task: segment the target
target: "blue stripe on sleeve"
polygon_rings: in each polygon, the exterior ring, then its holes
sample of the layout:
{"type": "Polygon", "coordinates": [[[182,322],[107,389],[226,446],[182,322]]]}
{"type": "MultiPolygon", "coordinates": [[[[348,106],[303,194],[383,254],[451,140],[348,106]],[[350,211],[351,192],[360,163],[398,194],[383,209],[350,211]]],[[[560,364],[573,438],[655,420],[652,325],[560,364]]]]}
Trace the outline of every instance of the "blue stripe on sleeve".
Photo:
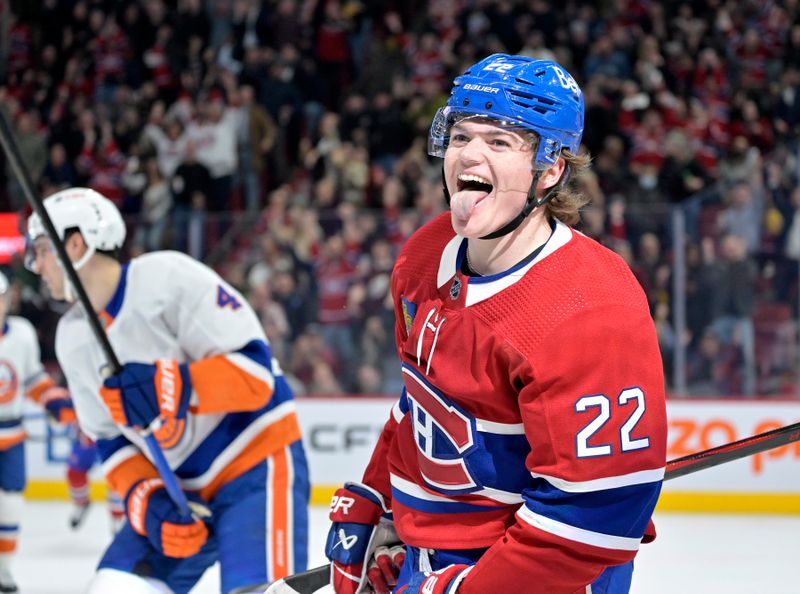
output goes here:
{"type": "Polygon", "coordinates": [[[392,499],[409,508],[429,513],[440,513],[444,514],[453,513],[471,513],[490,512],[507,508],[507,506],[484,506],[461,502],[453,501],[433,501],[415,497],[392,486],[392,499]]]}
{"type": "Polygon", "coordinates": [[[236,352],[245,356],[264,367],[272,372],[272,354],[271,349],[267,343],[259,338],[251,341],[236,352]]]}
{"type": "Polygon", "coordinates": [[[570,493],[558,489],[542,479],[535,479],[536,487],[523,491],[523,498],[526,506],[535,513],[568,525],[590,531],[614,536],[639,538],[643,535],[656,503],[661,489],[661,481],[592,492],[570,493]]]}

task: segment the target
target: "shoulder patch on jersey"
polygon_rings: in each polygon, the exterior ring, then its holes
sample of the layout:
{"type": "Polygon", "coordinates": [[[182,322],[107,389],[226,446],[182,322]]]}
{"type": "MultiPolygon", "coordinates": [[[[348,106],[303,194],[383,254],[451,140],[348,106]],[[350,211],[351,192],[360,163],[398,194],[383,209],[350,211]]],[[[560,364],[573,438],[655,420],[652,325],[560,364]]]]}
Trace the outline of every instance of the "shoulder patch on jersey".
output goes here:
{"type": "Polygon", "coordinates": [[[406,329],[406,333],[410,334],[411,329],[415,315],[417,310],[417,305],[407,299],[401,295],[403,317],[406,329]]]}

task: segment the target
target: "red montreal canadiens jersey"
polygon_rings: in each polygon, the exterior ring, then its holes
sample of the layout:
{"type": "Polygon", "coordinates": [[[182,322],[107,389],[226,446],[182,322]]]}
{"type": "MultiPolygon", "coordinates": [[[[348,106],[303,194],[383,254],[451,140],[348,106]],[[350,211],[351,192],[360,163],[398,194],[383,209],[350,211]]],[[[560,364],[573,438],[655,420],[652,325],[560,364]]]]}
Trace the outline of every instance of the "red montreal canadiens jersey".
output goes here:
{"type": "Polygon", "coordinates": [[[666,420],[662,363],[645,295],[622,258],[560,222],[536,256],[503,273],[485,277],[467,277],[460,272],[468,240],[454,234],[447,212],[420,229],[404,246],[393,273],[392,289],[396,312],[396,339],[406,386],[387,423],[363,479],[390,499],[397,530],[404,542],[419,547],[458,549],[489,548],[458,588],[461,594],[519,590],[549,594],[582,592],[607,566],[625,563],[635,556],[660,492],[666,457],[666,420]]]}

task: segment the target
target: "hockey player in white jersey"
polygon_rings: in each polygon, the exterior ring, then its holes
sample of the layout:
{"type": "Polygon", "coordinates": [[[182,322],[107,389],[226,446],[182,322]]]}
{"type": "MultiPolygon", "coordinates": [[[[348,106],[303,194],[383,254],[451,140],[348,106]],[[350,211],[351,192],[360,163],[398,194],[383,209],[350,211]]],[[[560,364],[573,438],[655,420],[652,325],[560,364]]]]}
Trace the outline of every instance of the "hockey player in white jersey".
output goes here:
{"type": "Polygon", "coordinates": [[[57,420],[69,421],[71,413],[68,391],[57,386],[42,366],[38,339],[35,329],[27,319],[7,314],[9,303],[9,283],[4,274],[0,273],[0,592],[18,592],[10,571],[10,560],[16,548],[23,506],[23,492],[26,481],[24,450],[25,433],[22,424],[23,409],[25,396],[45,406],[49,414],[57,420]]]}
{"type": "MultiPolygon", "coordinates": [[[[117,208],[97,191],[74,187],[46,198],[44,204],[123,368],[119,374],[103,379],[106,358],[92,333],[83,308],[75,304],[58,323],[55,351],[68,382],[81,428],[96,441],[109,484],[125,497],[128,521],[104,553],[88,592],[92,594],[187,593],[215,560],[221,562],[221,593],[262,592],[267,582],[306,568],[308,477],[292,395],[252,309],[242,295],[207,267],[179,252],[151,252],[122,265],[117,258],[127,231],[117,208]],[[155,435],[189,500],[201,502],[212,512],[210,518],[183,517],[168,496],[140,433],[157,419],[155,435]]],[[[37,214],[28,219],[29,268],[41,276],[54,297],[71,299],[73,292],[37,214]]]]}

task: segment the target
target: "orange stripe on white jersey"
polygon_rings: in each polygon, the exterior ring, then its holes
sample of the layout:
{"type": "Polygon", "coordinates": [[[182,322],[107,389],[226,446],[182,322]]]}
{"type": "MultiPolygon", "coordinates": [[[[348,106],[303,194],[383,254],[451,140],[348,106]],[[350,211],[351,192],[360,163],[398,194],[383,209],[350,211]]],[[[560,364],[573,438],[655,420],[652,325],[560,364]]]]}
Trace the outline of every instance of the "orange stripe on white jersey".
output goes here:
{"type": "Polygon", "coordinates": [[[124,497],[135,483],[145,478],[157,478],[159,475],[152,463],[134,446],[126,446],[116,452],[102,463],[102,469],[111,488],[124,497]]]}
{"type": "Polygon", "coordinates": [[[41,403],[44,392],[56,385],[52,378],[47,376],[29,388],[26,393],[29,398],[38,403],[41,403]]]}
{"type": "Polygon", "coordinates": [[[7,435],[4,431],[0,437],[0,450],[7,450],[16,445],[24,441],[26,436],[25,432],[21,429],[16,429],[13,433],[9,432],[7,435]]]}
{"type": "Polygon", "coordinates": [[[235,354],[219,355],[194,362],[188,366],[194,392],[190,406],[192,412],[201,414],[256,410],[266,405],[274,390],[274,378],[267,369],[243,355],[235,354]]]}
{"type": "Polygon", "coordinates": [[[267,537],[269,546],[267,548],[267,561],[268,577],[273,581],[293,573],[293,559],[292,508],[291,510],[293,480],[290,454],[288,447],[274,453],[267,461],[267,484],[266,495],[267,499],[266,516],[267,537]]]}
{"type": "Polygon", "coordinates": [[[230,446],[216,458],[207,472],[199,477],[181,480],[182,484],[186,489],[198,491],[203,498],[210,500],[223,485],[236,478],[275,452],[300,439],[301,435],[299,423],[296,415],[293,401],[288,401],[265,414],[255,421],[232,442],[230,446]]]}
{"type": "Polygon", "coordinates": [[[16,550],[17,542],[17,538],[7,538],[3,537],[5,538],[0,538],[0,554],[7,553],[11,553],[16,550]]]}

